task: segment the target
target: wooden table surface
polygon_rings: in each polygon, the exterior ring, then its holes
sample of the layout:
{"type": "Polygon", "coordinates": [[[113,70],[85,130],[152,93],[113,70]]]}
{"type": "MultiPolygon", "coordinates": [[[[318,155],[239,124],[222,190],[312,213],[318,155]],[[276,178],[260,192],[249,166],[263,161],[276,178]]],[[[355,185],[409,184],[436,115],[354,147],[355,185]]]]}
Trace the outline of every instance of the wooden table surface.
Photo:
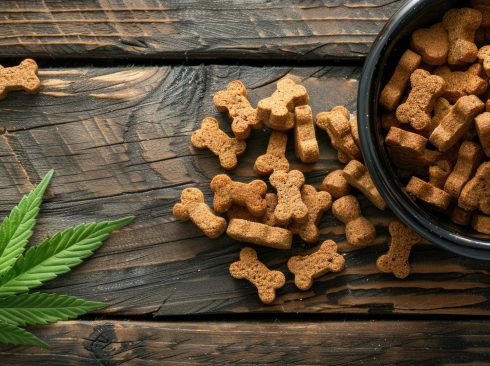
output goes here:
{"type": "MultiPolygon", "coordinates": [[[[135,222],[111,237],[95,255],[70,273],[44,286],[46,290],[112,303],[111,307],[77,320],[31,329],[52,347],[48,349],[0,347],[1,365],[99,365],[288,364],[358,365],[362,364],[431,365],[488,364],[490,360],[490,276],[488,263],[460,257],[428,244],[413,249],[411,275],[404,281],[379,272],[374,265],[378,256],[387,250],[387,224],[394,218],[389,211],[381,212],[360,196],[363,211],[375,224],[379,236],[373,246],[356,251],[345,242],[343,226],[328,212],[320,223],[322,238],[337,241],[348,266],[343,272],[322,277],[309,292],[297,291],[289,274],[274,306],[263,306],[251,284],[230,278],[227,266],[237,258],[242,244],[225,237],[213,241],[203,236],[191,223],[176,222],[170,213],[184,187],[201,187],[209,203],[212,198],[208,183],[213,176],[223,172],[213,154],[190,147],[190,135],[207,115],[216,117],[226,131],[230,131],[228,119],[214,110],[211,96],[235,78],[246,83],[253,103],[273,92],[277,80],[287,74],[308,87],[314,114],[341,104],[355,112],[358,84],[364,59],[379,30],[404,1],[382,0],[271,0],[96,0],[56,1],[0,1],[0,62],[12,66],[25,56],[39,60],[42,89],[38,95],[12,94],[0,104],[0,212],[3,217],[52,167],[56,170],[34,239],[78,223],[135,214],[135,222]]],[[[313,165],[298,164],[291,147],[287,150],[294,168],[304,169],[307,182],[318,185],[327,172],[340,167],[323,131],[316,131],[321,145],[321,160],[313,165]]],[[[234,179],[250,181],[254,159],[265,150],[267,141],[262,132],[255,130],[237,169],[230,174],[234,179]]],[[[289,256],[309,250],[302,242],[296,240],[292,250],[284,252],[259,248],[259,254],[269,266],[287,273],[285,264],[289,256]]]]}

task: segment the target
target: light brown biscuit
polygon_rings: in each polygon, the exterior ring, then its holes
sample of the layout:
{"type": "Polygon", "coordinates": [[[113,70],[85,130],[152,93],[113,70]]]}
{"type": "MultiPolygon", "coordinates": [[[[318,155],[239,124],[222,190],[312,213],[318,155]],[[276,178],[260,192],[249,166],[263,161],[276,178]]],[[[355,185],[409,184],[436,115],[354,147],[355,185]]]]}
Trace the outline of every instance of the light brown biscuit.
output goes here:
{"type": "Polygon", "coordinates": [[[438,160],[435,165],[429,167],[429,184],[430,184],[440,189],[443,189],[448,177],[451,173],[452,167],[448,160],[438,160]]]}
{"type": "Polygon", "coordinates": [[[419,199],[441,210],[446,210],[449,206],[451,202],[451,196],[446,192],[424,181],[417,177],[413,176],[410,180],[406,187],[406,191],[410,194],[419,199]]]}
{"type": "Polygon", "coordinates": [[[411,250],[413,246],[422,242],[422,239],[413,231],[398,221],[394,221],[389,224],[389,230],[391,237],[391,244],[388,253],[379,257],[376,263],[377,268],[382,272],[387,273],[393,273],[397,278],[402,279],[407,277],[410,273],[410,269],[409,258],[411,250]]]}
{"type": "Polygon", "coordinates": [[[478,137],[482,148],[486,156],[490,158],[490,112],[486,112],[481,114],[475,118],[475,126],[478,137]]]}
{"type": "Polygon", "coordinates": [[[332,213],[337,219],[345,224],[345,233],[347,242],[355,246],[365,246],[373,243],[376,238],[376,231],[374,225],[369,220],[362,216],[362,215],[359,203],[356,197],[351,195],[347,195],[340,198],[333,202],[332,207],[332,213]]]}
{"type": "Polygon", "coordinates": [[[226,212],[226,214],[228,218],[228,220],[235,219],[239,219],[256,222],[262,222],[262,217],[256,217],[250,213],[246,207],[244,207],[237,205],[232,205],[226,212]]]}
{"type": "Polygon", "coordinates": [[[398,106],[408,84],[411,75],[420,65],[422,61],[422,57],[411,50],[407,50],[402,56],[394,72],[389,81],[383,89],[380,95],[380,99],[379,101],[382,106],[389,111],[394,111],[398,106]]]}
{"type": "Polygon", "coordinates": [[[361,152],[353,137],[351,130],[351,124],[349,120],[350,114],[346,108],[341,106],[336,106],[329,112],[322,112],[317,115],[316,119],[316,123],[318,127],[326,131],[330,139],[332,146],[338,151],[343,153],[344,157],[340,155],[339,160],[345,160],[345,156],[350,160],[361,158],[361,152]]]}
{"type": "Polygon", "coordinates": [[[278,202],[276,193],[267,193],[265,197],[267,203],[267,207],[265,215],[263,217],[261,222],[267,225],[272,226],[278,226],[280,225],[276,225],[276,222],[274,212],[278,202]]]}
{"type": "Polygon", "coordinates": [[[256,217],[251,214],[246,207],[244,207],[237,205],[232,205],[226,213],[229,220],[234,219],[240,219],[248,221],[257,222],[265,224],[271,226],[276,226],[275,223],[274,211],[277,204],[277,198],[276,194],[272,193],[268,193],[264,196],[267,203],[267,207],[266,211],[264,215],[260,217],[256,217]]]}
{"type": "Polygon", "coordinates": [[[214,177],[210,184],[211,189],[214,193],[214,209],[219,213],[225,212],[234,204],[241,206],[246,207],[251,214],[257,217],[261,217],[265,214],[267,207],[267,203],[264,197],[267,191],[267,184],[261,180],[255,180],[249,183],[235,182],[225,174],[221,174],[214,177]]]}
{"type": "Polygon", "coordinates": [[[490,215],[490,161],[481,164],[478,169],[474,177],[466,183],[459,197],[458,202],[459,207],[469,211],[474,210],[479,210],[486,215],[490,215]]]}
{"type": "Polygon", "coordinates": [[[475,64],[470,66],[467,71],[453,71],[447,66],[441,66],[435,69],[434,74],[443,78],[445,82],[445,86],[443,96],[446,99],[450,102],[454,103],[463,96],[468,95],[482,95],[487,91],[488,85],[488,81],[480,77],[482,70],[482,66],[479,64],[475,64]]]}
{"type": "Polygon", "coordinates": [[[211,152],[219,157],[220,165],[225,169],[230,170],[236,168],[238,161],[237,157],[243,154],[246,148],[246,143],[230,137],[219,128],[218,120],[208,117],[202,121],[201,128],[193,132],[191,139],[192,145],[197,148],[203,149],[208,148],[211,152]]]}
{"type": "Polygon", "coordinates": [[[352,186],[362,192],[363,195],[369,200],[378,208],[382,210],[386,209],[386,203],[379,193],[372,180],[366,168],[363,164],[356,160],[351,160],[348,165],[344,167],[343,172],[344,177],[348,182],[352,186]]]}
{"type": "Polygon", "coordinates": [[[294,127],[295,145],[296,154],[303,163],[312,163],[318,161],[320,156],[319,148],[315,133],[315,126],[313,120],[313,116],[311,108],[309,105],[295,107],[295,118],[296,122],[294,127]]]}
{"type": "Polygon", "coordinates": [[[207,236],[211,238],[217,238],[223,234],[226,229],[227,224],[225,219],[214,214],[205,202],[203,193],[198,188],[185,188],[181,194],[181,202],[176,204],[173,208],[173,214],[178,220],[185,221],[190,220],[207,236]]]}
{"type": "Polygon", "coordinates": [[[358,123],[357,116],[355,116],[350,119],[351,133],[357,146],[360,147],[360,139],[358,127],[358,123]]]}
{"type": "Polygon", "coordinates": [[[449,112],[442,120],[429,137],[429,140],[438,150],[443,152],[448,150],[457,143],[470,128],[472,125],[474,118],[484,110],[485,106],[483,102],[477,97],[473,95],[461,97],[451,108],[449,112]]]}
{"type": "Polygon", "coordinates": [[[446,63],[449,50],[449,40],[447,32],[441,23],[438,23],[429,28],[418,29],[412,34],[410,43],[412,50],[421,55],[423,62],[429,65],[442,65],[446,63]]]}
{"type": "Polygon", "coordinates": [[[451,109],[451,105],[447,99],[443,98],[438,98],[434,106],[434,114],[431,121],[431,126],[425,131],[424,132],[424,137],[429,137],[430,135],[450,111],[451,109]]]}
{"type": "Polygon", "coordinates": [[[275,171],[270,177],[270,183],[277,191],[278,204],[275,209],[275,215],[276,223],[283,225],[289,224],[292,220],[299,223],[303,223],[308,220],[308,208],[302,200],[301,193],[301,189],[305,182],[303,173],[297,170],[293,170],[289,172],[275,171]]]}
{"type": "Polygon", "coordinates": [[[395,165],[400,168],[409,169],[423,165],[428,165],[423,163],[425,162],[424,156],[428,140],[424,137],[416,133],[404,130],[393,126],[389,131],[385,138],[385,143],[387,146],[390,153],[390,158],[395,165]]]}
{"type": "Polygon", "coordinates": [[[253,168],[255,173],[263,176],[272,174],[275,170],[289,171],[289,162],[285,156],[288,136],[284,131],[271,131],[268,145],[266,153],[257,158],[253,168]]]}
{"type": "Polygon", "coordinates": [[[289,227],[293,234],[298,234],[302,240],[309,244],[317,242],[320,236],[320,232],[317,226],[324,212],[330,208],[332,203],[332,196],[327,192],[321,191],[317,192],[313,186],[309,185],[304,185],[301,190],[301,197],[308,209],[307,220],[303,223],[293,222],[289,227]]]}
{"type": "Polygon", "coordinates": [[[490,45],[486,45],[481,48],[478,52],[478,58],[480,62],[483,66],[483,68],[485,71],[486,75],[490,77],[490,45]]]}
{"type": "Polygon", "coordinates": [[[291,79],[285,78],[278,81],[276,90],[270,97],[260,100],[257,107],[257,111],[260,119],[264,122],[266,126],[272,129],[284,131],[294,128],[294,117],[293,113],[295,107],[307,104],[309,98],[306,89],[302,86],[296,83],[291,79]]]}
{"type": "Polygon", "coordinates": [[[451,221],[456,224],[459,225],[464,226],[468,226],[471,222],[473,216],[473,212],[464,210],[457,206],[455,207],[454,207],[451,213],[451,221]]]}
{"type": "Polygon", "coordinates": [[[18,66],[10,67],[4,67],[0,66],[0,100],[5,99],[10,91],[22,90],[29,94],[33,94],[37,93],[41,85],[40,81],[37,75],[38,73],[38,67],[35,61],[31,59],[24,59],[18,66]]]}
{"type": "Polygon", "coordinates": [[[263,263],[259,261],[256,251],[248,247],[244,247],[240,253],[240,260],[231,264],[229,268],[229,271],[232,277],[236,279],[245,279],[252,283],[257,289],[260,300],[265,304],[272,304],[276,298],[276,290],[282,288],[286,282],[284,274],[282,272],[269,270],[263,263]]]}
{"type": "Polygon", "coordinates": [[[310,289],[313,284],[313,280],[330,272],[341,272],[345,267],[345,260],[342,255],[337,253],[337,246],[335,242],[331,240],[327,240],[322,243],[318,250],[309,255],[303,256],[295,256],[290,258],[287,263],[289,271],[294,274],[295,278],[294,281],[297,288],[304,291],[310,289]]]}
{"type": "Polygon", "coordinates": [[[344,177],[342,170],[336,170],[329,173],[324,179],[320,187],[321,190],[330,193],[333,199],[336,199],[349,194],[350,192],[350,185],[344,177]]]}
{"type": "Polygon", "coordinates": [[[455,165],[444,186],[444,190],[454,198],[458,198],[464,185],[473,175],[482,160],[482,151],[479,145],[471,141],[464,141],[461,145],[458,154],[458,158],[455,165]]]}
{"type": "Polygon", "coordinates": [[[399,122],[409,124],[416,130],[424,130],[430,127],[431,123],[431,113],[434,107],[435,101],[443,94],[445,84],[444,79],[436,75],[432,75],[427,71],[421,69],[417,69],[412,74],[410,78],[412,88],[405,103],[401,104],[396,110],[396,116],[399,122]]]}
{"type": "Polygon", "coordinates": [[[475,34],[479,27],[482,21],[482,15],[480,11],[469,8],[463,8],[461,9],[451,9],[446,12],[443,18],[443,25],[448,33],[449,41],[449,46],[448,63],[451,65],[459,65],[467,63],[471,63],[475,61],[478,53],[478,49],[475,43],[475,34]]]}
{"type": "Polygon", "coordinates": [[[483,215],[479,214],[478,214],[473,217],[472,223],[472,227],[478,232],[484,234],[489,234],[490,236],[490,216],[483,215]]]}
{"type": "Polygon", "coordinates": [[[263,223],[255,222],[239,219],[231,219],[226,232],[228,236],[235,240],[272,248],[283,250],[287,250],[291,248],[292,242],[292,234],[289,230],[279,227],[272,227],[263,223]]]}
{"type": "Polygon", "coordinates": [[[256,129],[261,127],[262,123],[258,117],[257,112],[251,105],[248,99],[248,93],[246,88],[242,82],[238,80],[234,80],[227,85],[227,89],[219,91],[213,96],[214,104],[219,112],[227,112],[232,120],[231,129],[237,139],[243,140],[249,137],[252,128],[256,129]]]}

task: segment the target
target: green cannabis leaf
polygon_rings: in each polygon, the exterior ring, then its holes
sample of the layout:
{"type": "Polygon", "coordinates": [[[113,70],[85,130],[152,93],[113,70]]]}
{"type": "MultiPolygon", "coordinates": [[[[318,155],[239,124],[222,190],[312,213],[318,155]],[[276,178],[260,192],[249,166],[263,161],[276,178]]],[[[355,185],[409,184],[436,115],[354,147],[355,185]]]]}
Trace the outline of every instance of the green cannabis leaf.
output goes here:
{"type": "Polygon", "coordinates": [[[40,244],[24,250],[32,234],[44,193],[53,175],[52,169],[42,180],[36,189],[22,199],[0,225],[0,343],[18,345],[47,346],[43,341],[21,327],[27,325],[40,325],[75,318],[80,315],[105,307],[106,303],[87,301],[64,295],[37,292],[29,293],[30,289],[40,286],[45,282],[67,272],[93,253],[113,231],[122,227],[132,221],[133,216],[114,221],[83,224],[65,230],[54,235],[40,244]]]}

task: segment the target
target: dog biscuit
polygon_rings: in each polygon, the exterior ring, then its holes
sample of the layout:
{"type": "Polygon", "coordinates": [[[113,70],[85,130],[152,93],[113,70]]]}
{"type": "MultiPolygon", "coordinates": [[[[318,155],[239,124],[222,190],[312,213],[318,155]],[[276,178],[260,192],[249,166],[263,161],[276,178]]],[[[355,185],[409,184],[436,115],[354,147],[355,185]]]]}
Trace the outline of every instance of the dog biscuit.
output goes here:
{"type": "Polygon", "coordinates": [[[469,211],[474,210],[479,210],[486,215],[490,215],[490,161],[481,164],[478,169],[474,177],[466,183],[459,197],[458,202],[459,207],[469,211]]]}
{"type": "Polygon", "coordinates": [[[296,154],[303,163],[312,163],[318,161],[320,156],[319,148],[315,133],[315,126],[313,120],[313,116],[311,108],[309,105],[304,105],[295,108],[295,118],[296,122],[294,127],[295,145],[296,154]]]}
{"type": "Polygon", "coordinates": [[[459,225],[464,226],[468,226],[471,222],[473,216],[473,212],[464,210],[457,206],[455,207],[454,207],[451,213],[451,221],[456,224],[459,225]]]}
{"type": "Polygon", "coordinates": [[[490,112],[485,112],[475,118],[475,126],[478,137],[482,148],[486,156],[490,158],[490,112]]]}
{"type": "Polygon", "coordinates": [[[457,143],[470,128],[472,125],[474,118],[484,110],[485,106],[483,102],[477,97],[473,95],[461,97],[442,120],[429,137],[429,141],[440,151],[444,152],[448,150],[457,143]]]}
{"type": "Polygon", "coordinates": [[[451,106],[452,106],[447,99],[443,98],[438,98],[434,106],[434,116],[433,116],[431,121],[431,125],[427,130],[423,132],[425,137],[429,138],[430,135],[440,123],[449,112],[451,110],[451,106]],[[425,135],[426,133],[427,135],[426,137],[425,135]]]}
{"type": "Polygon", "coordinates": [[[274,212],[278,202],[276,193],[267,193],[265,197],[267,205],[266,213],[265,214],[262,219],[261,223],[271,226],[279,226],[276,223],[274,212]]]}
{"type": "Polygon", "coordinates": [[[434,74],[443,78],[445,82],[445,86],[443,94],[443,97],[454,104],[460,97],[467,95],[482,95],[487,91],[488,85],[488,81],[480,77],[482,70],[482,66],[479,64],[475,64],[470,66],[467,71],[453,71],[447,66],[440,66],[434,70],[434,74]]]}
{"type": "Polygon", "coordinates": [[[374,184],[366,168],[363,164],[356,160],[352,160],[348,165],[344,167],[343,172],[344,177],[348,182],[352,186],[362,192],[363,195],[369,200],[378,208],[382,210],[386,209],[386,203],[379,193],[374,184]]]}
{"type": "Polygon", "coordinates": [[[302,200],[301,193],[301,189],[305,182],[303,173],[297,170],[293,170],[289,172],[275,171],[270,177],[270,183],[277,191],[278,204],[277,205],[274,212],[276,223],[283,225],[289,224],[291,220],[301,223],[307,222],[308,216],[308,208],[302,200]]]}
{"type": "Polygon", "coordinates": [[[321,190],[330,193],[333,199],[336,199],[348,195],[350,192],[350,185],[344,177],[342,170],[336,170],[329,173],[324,179],[320,187],[321,190]]]}
{"type": "Polygon", "coordinates": [[[356,197],[351,195],[343,196],[332,203],[332,213],[337,219],[345,224],[345,233],[347,242],[355,246],[365,246],[373,243],[376,237],[376,231],[374,225],[369,220],[362,216],[360,205],[356,197]]]}
{"type": "Polygon", "coordinates": [[[429,128],[431,124],[431,113],[434,107],[435,101],[443,94],[445,84],[444,79],[436,75],[432,75],[427,71],[421,69],[417,69],[412,74],[410,78],[412,88],[406,101],[397,108],[396,113],[397,118],[401,123],[410,124],[415,130],[423,130],[429,128]]]}
{"type": "Polygon", "coordinates": [[[302,240],[309,244],[317,242],[320,236],[320,232],[317,226],[324,212],[330,208],[332,203],[332,196],[327,192],[321,191],[317,192],[313,186],[305,184],[301,190],[301,196],[302,200],[308,209],[307,221],[303,223],[293,222],[289,227],[293,234],[298,234],[302,240]]]}
{"type": "Polygon", "coordinates": [[[489,216],[478,214],[474,216],[472,223],[472,227],[478,232],[484,234],[489,234],[490,236],[490,216],[489,216]]]}
{"type": "Polygon", "coordinates": [[[429,65],[442,65],[446,63],[449,50],[449,39],[446,31],[441,23],[438,23],[429,28],[418,29],[412,34],[410,44],[413,50],[422,56],[423,62],[429,65]]]}
{"type": "Polygon", "coordinates": [[[411,250],[413,246],[422,242],[422,239],[413,231],[398,221],[394,221],[389,224],[389,230],[391,237],[391,241],[388,253],[379,257],[376,263],[377,268],[382,272],[387,273],[393,273],[397,278],[402,279],[406,278],[410,273],[410,269],[409,258],[411,250]]]}
{"type": "Polygon", "coordinates": [[[294,128],[294,116],[293,112],[295,107],[307,104],[309,98],[306,89],[301,85],[295,83],[292,79],[285,78],[277,82],[277,89],[270,97],[260,100],[257,107],[257,111],[260,119],[264,122],[266,126],[272,129],[285,131],[294,128]]]}
{"type": "Polygon", "coordinates": [[[228,236],[235,240],[253,244],[282,250],[287,250],[291,248],[292,242],[292,235],[291,231],[280,227],[272,227],[263,223],[255,222],[239,219],[232,219],[229,223],[226,232],[228,236]]]}
{"type": "Polygon", "coordinates": [[[238,161],[237,157],[243,154],[246,148],[246,143],[230,137],[219,128],[218,120],[208,117],[202,121],[201,128],[193,132],[191,139],[192,145],[197,148],[203,149],[207,148],[214,154],[219,157],[220,165],[225,169],[230,170],[236,168],[238,161]]]}
{"type": "Polygon", "coordinates": [[[382,106],[389,111],[394,111],[398,106],[407,86],[412,74],[420,65],[422,61],[422,57],[411,50],[407,50],[402,56],[394,72],[389,81],[383,89],[380,95],[380,99],[379,101],[382,106]]]}
{"type": "Polygon", "coordinates": [[[458,154],[458,158],[455,165],[444,186],[444,190],[452,196],[457,199],[459,196],[463,187],[466,183],[473,175],[482,160],[482,151],[479,145],[471,141],[464,141],[461,145],[458,154]]]}
{"type": "Polygon", "coordinates": [[[289,271],[294,274],[295,278],[294,281],[297,288],[304,291],[310,289],[313,284],[313,280],[330,272],[341,272],[345,267],[345,260],[342,255],[337,253],[337,246],[335,242],[331,240],[327,240],[321,244],[321,246],[316,251],[309,255],[303,256],[295,256],[290,258],[287,263],[289,271]]]}
{"type": "Polygon", "coordinates": [[[254,165],[254,172],[259,175],[263,176],[272,174],[275,170],[289,171],[289,163],[285,156],[288,136],[284,131],[272,131],[271,132],[267,149],[266,154],[259,156],[254,165]]]}
{"type": "Polygon", "coordinates": [[[436,187],[424,181],[417,177],[413,176],[410,180],[406,187],[406,191],[410,194],[419,199],[441,210],[446,210],[449,206],[451,202],[451,197],[448,193],[443,190],[436,187]]]}
{"type": "Polygon", "coordinates": [[[430,184],[440,189],[443,189],[446,183],[447,179],[451,173],[451,164],[446,160],[437,161],[435,165],[429,167],[429,184],[430,184]]]}
{"type": "Polygon", "coordinates": [[[449,41],[448,63],[451,65],[459,65],[467,63],[471,63],[475,61],[478,53],[478,49],[475,43],[475,34],[479,27],[482,21],[482,15],[480,11],[469,8],[464,8],[460,9],[451,9],[446,12],[443,18],[443,25],[448,33],[449,41]]]}
{"type": "MultiPolygon", "coordinates": [[[[350,114],[346,108],[341,106],[336,106],[329,112],[322,112],[317,115],[316,122],[318,127],[326,131],[334,148],[345,155],[350,160],[352,160],[361,158],[361,152],[353,137],[351,130],[351,124],[349,120],[350,114]]],[[[345,160],[345,157],[341,156],[339,158],[340,161],[345,160]]]]}
{"type": "Polygon", "coordinates": [[[229,271],[232,277],[236,279],[245,279],[252,283],[257,289],[260,300],[265,304],[271,304],[275,301],[276,295],[276,290],[282,288],[285,284],[286,281],[283,273],[278,271],[269,270],[263,263],[259,261],[256,251],[248,247],[244,247],[240,253],[240,260],[231,264],[229,268],[229,271]]]}
{"type": "Polygon", "coordinates": [[[360,139],[358,127],[358,123],[357,116],[355,116],[350,119],[351,133],[353,138],[355,142],[358,147],[360,146],[360,139]]]}
{"type": "Polygon", "coordinates": [[[221,174],[214,177],[210,184],[211,189],[214,193],[214,210],[219,213],[225,212],[234,204],[241,206],[246,207],[251,214],[257,217],[261,217],[265,214],[267,207],[267,203],[264,197],[267,191],[267,184],[261,180],[255,180],[249,183],[236,182],[231,180],[232,179],[225,174],[221,174]]]}
{"type": "Polygon", "coordinates": [[[485,71],[486,75],[490,77],[490,45],[486,45],[481,48],[478,52],[478,58],[480,62],[483,66],[483,68],[485,71]]]}
{"type": "Polygon", "coordinates": [[[219,91],[214,95],[214,104],[219,112],[227,112],[232,120],[231,129],[237,139],[243,140],[249,137],[251,129],[252,128],[256,129],[261,127],[262,123],[258,117],[257,112],[251,105],[248,99],[248,93],[246,88],[242,82],[238,80],[234,80],[227,85],[227,89],[219,91]]]}
{"type": "Polygon", "coordinates": [[[190,220],[207,236],[211,238],[217,238],[223,234],[226,229],[227,224],[225,219],[214,214],[205,202],[203,193],[198,188],[185,188],[181,194],[181,202],[176,204],[173,208],[173,214],[178,220],[185,221],[190,220]]]}
{"type": "Polygon", "coordinates": [[[416,133],[407,131],[393,126],[389,131],[385,138],[385,143],[388,147],[390,154],[390,158],[397,167],[408,169],[422,165],[422,164],[428,140],[424,137],[416,133]]]}
{"type": "Polygon", "coordinates": [[[4,67],[0,66],[0,100],[5,99],[10,91],[22,90],[29,94],[33,94],[37,93],[41,85],[40,81],[37,75],[38,73],[38,67],[35,61],[31,59],[24,59],[18,66],[10,67],[4,67]]]}

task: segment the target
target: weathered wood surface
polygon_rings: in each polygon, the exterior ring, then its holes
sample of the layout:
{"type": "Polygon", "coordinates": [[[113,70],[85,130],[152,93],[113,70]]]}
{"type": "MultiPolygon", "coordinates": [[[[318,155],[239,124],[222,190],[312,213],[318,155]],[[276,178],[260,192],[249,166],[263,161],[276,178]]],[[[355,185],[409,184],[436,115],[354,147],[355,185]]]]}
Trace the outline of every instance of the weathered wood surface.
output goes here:
{"type": "Polygon", "coordinates": [[[98,59],[151,58],[168,60],[211,59],[247,59],[300,61],[348,58],[362,59],[368,52],[371,44],[387,20],[402,4],[403,0],[312,0],[308,1],[288,0],[263,1],[259,0],[170,0],[165,2],[154,0],[81,0],[67,2],[27,0],[0,1],[0,45],[2,58],[15,58],[26,57],[68,59],[79,58],[83,60],[90,58],[98,59]]]}
{"type": "Polygon", "coordinates": [[[432,365],[485,365],[490,358],[490,324],[484,321],[351,321],[293,322],[289,321],[237,322],[167,322],[77,321],[61,323],[33,330],[52,346],[49,350],[18,347],[0,347],[0,358],[5,365],[48,365],[52,366],[79,365],[197,365],[202,364],[225,365],[248,365],[267,364],[290,365],[432,365]]]}
{"type": "MultiPolygon", "coordinates": [[[[228,265],[236,259],[242,245],[225,237],[215,240],[206,239],[191,223],[176,222],[170,213],[183,187],[196,186],[204,190],[209,203],[212,199],[208,184],[212,176],[223,172],[214,156],[207,151],[197,151],[190,147],[190,134],[206,115],[216,116],[229,132],[229,121],[215,111],[212,102],[212,93],[223,88],[232,79],[241,79],[250,89],[253,103],[272,92],[277,79],[287,74],[302,82],[310,91],[314,113],[342,104],[354,109],[360,69],[351,67],[298,67],[189,66],[183,67],[166,67],[42,69],[40,75],[43,85],[39,95],[12,94],[0,104],[0,122],[6,129],[0,137],[0,212],[3,216],[51,167],[56,173],[49,191],[51,198],[44,206],[36,235],[37,240],[67,226],[98,219],[112,219],[130,214],[136,215],[135,223],[113,236],[92,258],[69,274],[47,285],[46,289],[94,300],[104,300],[113,304],[105,313],[162,315],[237,312],[289,312],[451,314],[490,315],[490,277],[487,263],[459,257],[430,246],[415,248],[413,256],[413,274],[404,282],[377,271],[374,264],[377,257],[386,250],[387,224],[392,218],[388,212],[381,212],[361,199],[364,212],[376,224],[379,235],[376,246],[355,251],[345,244],[342,226],[328,212],[320,224],[323,239],[330,238],[340,242],[340,250],[346,257],[347,269],[341,273],[325,275],[307,292],[296,291],[290,273],[274,307],[260,304],[252,285],[232,279],[228,273],[228,265]]],[[[327,172],[340,166],[322,131],[318,131],[322,153],[321,160],[313,165],[298,165],[292,151],[287,152],[294,166],[306,170],[307,182],[318,185],[327,172]]],[[[267,140],[260,131],[255,131],[233,177],[245,181],[252,179],[254,159],[265,150],[267,140]]],[[[266,263],[287,273],[286,262],[290,255],[304,252],[305,246],[297,241],[291,253],[260,248],[259,253],[266,263]]]]}

